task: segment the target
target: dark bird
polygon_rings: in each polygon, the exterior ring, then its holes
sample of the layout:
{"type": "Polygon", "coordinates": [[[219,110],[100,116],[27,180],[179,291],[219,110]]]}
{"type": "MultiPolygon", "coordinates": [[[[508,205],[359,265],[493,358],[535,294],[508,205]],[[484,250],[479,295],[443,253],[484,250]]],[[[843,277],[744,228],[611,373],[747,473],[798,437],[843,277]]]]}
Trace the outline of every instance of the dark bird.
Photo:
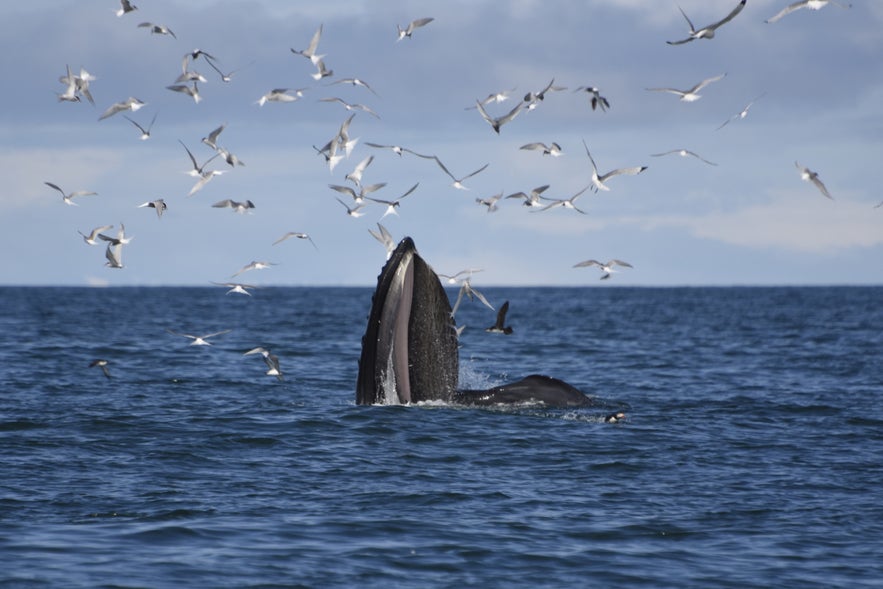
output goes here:
{"type": "Polygon", "coordinates": [[[507,335],[514,333],[512,327],[508,325],[504,325],[509,307],[509,302],[508,300],[503,303],[498,311],[495,324],[492,326],[486,328],[485,331],[491,333],[501,333],[507,335]]]}

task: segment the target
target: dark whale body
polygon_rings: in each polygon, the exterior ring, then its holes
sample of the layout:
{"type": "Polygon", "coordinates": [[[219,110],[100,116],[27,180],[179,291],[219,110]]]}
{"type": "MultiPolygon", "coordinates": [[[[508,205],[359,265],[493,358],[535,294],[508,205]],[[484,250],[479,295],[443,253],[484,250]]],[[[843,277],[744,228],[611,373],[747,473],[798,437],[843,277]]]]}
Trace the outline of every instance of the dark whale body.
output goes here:
{"type": "Polygon", "coordinates": [[[591,399],[576,388],[561,380],[541,375],[530,375],[519,381],[483,390],[458,390],[459,358],[458,339],[448,297],[436,273],[417,253],[413,240],[407,236],[399,243],[380,273],[363,339],[356,389],[356,404],[404,404],[425,401],[439,401],[480,406],[528,403],[557,407],[575,407],[591,405],[591,399]]]}

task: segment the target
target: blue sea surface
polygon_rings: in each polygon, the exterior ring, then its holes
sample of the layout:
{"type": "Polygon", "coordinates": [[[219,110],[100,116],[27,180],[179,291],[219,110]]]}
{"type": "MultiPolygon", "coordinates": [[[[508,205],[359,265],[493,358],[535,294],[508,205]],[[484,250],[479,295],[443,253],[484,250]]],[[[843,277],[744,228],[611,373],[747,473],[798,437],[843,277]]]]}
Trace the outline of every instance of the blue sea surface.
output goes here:
{"type": "Polygon", "coordinates": [[[5,587],[800,587],[881,587],[883,570],[883,287],[683,288],[481,288],[495,306],[509,299],[512,336],[484,332],[496,315],[477,301],[465,301],[458,314],[462,387],[487,387],[539,372],[562,378],[596,398],[593,406],[577,410],[518,407],[470,408],[437,404],[363,407],[354,405],[357,362],[372,292],[369,288],[263,288],[246,297],[215,288],[90,288],[0,287],[0,586],[5,587]],[[260,344],[279,356],[285,380],[267,376],[261,356],[242,353],[260,344]],[[203,347],[167,330],[199,335],[230,329],[203,347]],[[620,424],[605,423],[602,416],[621,409],[629,417],[620,424]],[[89,362],[107,358],[110,379],[89,362]]]}

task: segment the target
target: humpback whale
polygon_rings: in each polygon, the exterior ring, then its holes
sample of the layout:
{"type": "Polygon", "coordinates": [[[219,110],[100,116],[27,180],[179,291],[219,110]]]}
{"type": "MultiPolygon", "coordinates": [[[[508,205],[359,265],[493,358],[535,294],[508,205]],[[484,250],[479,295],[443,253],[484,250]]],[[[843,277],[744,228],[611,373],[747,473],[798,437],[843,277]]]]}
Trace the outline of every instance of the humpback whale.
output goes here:
{"type": "Polygon", "coordinates": [[[482,406],[519,403],[542,404],[551,407],[578,407],[591,405],[591,398],[564,381],[545,375],[530,375],[518,381],[483,390],[458,390],[459,353],[458,337],[449,299],[436,273],[420,256],[412,239],[406,236],[399,243],[388,259],[379,276],[363,338],[356,388],[356,403],[361,405],[382,404],[405,404],[423,401],[441,401],[450,403],[482,406]]]}

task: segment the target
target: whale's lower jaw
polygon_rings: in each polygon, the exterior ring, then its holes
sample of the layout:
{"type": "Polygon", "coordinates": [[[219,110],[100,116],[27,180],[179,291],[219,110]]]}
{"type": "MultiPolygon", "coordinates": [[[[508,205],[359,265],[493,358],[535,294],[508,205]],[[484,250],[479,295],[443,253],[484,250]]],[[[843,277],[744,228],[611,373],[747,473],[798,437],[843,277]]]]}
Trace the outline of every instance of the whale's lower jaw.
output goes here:
{"type": "Polygon", "coordinates": [[[398,245],[381,271],[373,298],[366,331],[363,337],[356,390],[356,403],[361,405],[418,403],[424,400],[483,406],[502,404],[540,404],[552,407],[577,407],[590,405],[591,399],[565,382],[548,376],[532,375],[519,381],[480,391],[471,390],[457,391],[459,363],[458,339],[449,300],[439,278],[429,265],[418,255],[413,241],[406,236],[398,245]]]}

